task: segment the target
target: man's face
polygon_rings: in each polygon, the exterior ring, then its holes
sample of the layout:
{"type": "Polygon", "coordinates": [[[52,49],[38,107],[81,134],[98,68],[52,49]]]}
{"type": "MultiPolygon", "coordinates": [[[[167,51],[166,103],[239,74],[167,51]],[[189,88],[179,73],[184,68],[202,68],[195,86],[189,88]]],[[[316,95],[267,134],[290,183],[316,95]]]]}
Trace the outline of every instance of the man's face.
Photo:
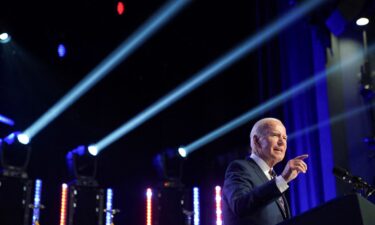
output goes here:
{"type": "Polygon", "coordinates": [[[287,146],[287,137],[285,128],[281,122],[272,120],[272,121],[267,122],[268,126],[259,134],[257,139],[257,143],[258,149],[257,147],[258,155],[271,167],[272,167],[284,159],[287,146]]]}

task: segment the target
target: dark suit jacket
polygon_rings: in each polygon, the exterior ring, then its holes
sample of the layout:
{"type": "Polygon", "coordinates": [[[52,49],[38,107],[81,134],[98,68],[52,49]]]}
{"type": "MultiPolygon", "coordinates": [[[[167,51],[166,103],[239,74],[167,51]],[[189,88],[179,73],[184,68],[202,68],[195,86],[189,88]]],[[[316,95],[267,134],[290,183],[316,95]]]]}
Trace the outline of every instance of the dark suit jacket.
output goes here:
{"type": "Polygon", "coordinates": [[[283,198],[285,203],[286,203],[287,215],[283,214],[277,200],[282,194],[277,187],[275,180],[269,180],[255,161],[250,158],[246,160],[237,160],[232,162],[228,167],[225,176],[223,191],[223,213],[224,225],[274,225],[281,222],[290,217],[289,207],[284,196],[283,198]]]}

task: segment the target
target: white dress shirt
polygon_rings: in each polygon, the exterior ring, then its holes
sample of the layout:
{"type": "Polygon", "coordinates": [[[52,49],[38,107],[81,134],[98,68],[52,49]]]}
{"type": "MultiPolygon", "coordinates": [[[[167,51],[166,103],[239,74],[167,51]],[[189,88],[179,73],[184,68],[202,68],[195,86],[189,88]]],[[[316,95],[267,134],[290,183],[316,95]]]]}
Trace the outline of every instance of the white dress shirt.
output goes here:
{"type": "MultiPolygon", "coordinates": [[[[265,161],[255,154],[253,152],[250,156],[250,158],[252,158],[261,169],[268,179],[271,180],[272,178],[269,172],[272,169],[273,171],[273,169],[272,167],[271,169],[265,161]]],[[[281,193],[285,192],[289,187],[289,186],[285,180],[281,175],[277,175],[275,179],[276,180],[276,184],[281,193]]]]}

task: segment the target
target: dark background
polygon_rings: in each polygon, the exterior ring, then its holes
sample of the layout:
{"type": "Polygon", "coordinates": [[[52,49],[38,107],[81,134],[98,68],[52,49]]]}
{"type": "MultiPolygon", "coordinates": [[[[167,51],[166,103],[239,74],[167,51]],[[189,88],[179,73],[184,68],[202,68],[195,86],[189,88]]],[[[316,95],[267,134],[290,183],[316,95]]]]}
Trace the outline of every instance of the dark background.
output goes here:
{"type": "MultiPolygon", "coordinates": [[[[219,57],[278,16],[277,5],[268,2],[239,0],[234,2],[205,0],[191,2],[188,6],[87,93],[32,139],[33,152],[28,169],[29,178],[42,179],[44,183],[42,201],[47,207],[41,214],[43,224],[56,224],[58,220],[60,184],[72,180],[65,164],[65,154],[79,145],[95,143],[219,57]]],[[[0,24],[10,30],[13,38],[11,45],[0,46],[0,113],[13,119],[16,123],[13,128],[0,124],[1,138],[15,130],[24,130],[44,113],[132,33],[166,1],[125,0],[125,13],[120,17],[116,12],[116,0],[44,1],[34,1],[3,1],[0,10],[0,24]],[[57,55],[57,45],[62,42],[67,46],[67,56],[61,60],[57,55]]],[[[157,186],[160,182],[153,164],[153,158],[157,153],[189,143],[256,106],[282,89],[277,65],[264,65],[265,52],[270,52],[273,45],[277,47],[277,37],[267,45],[247,55],[219,75],[106,148],[99,154],[97,180],[101,186],[114,188],[114,205],[122,211],[115,219],[124,224],[144,224],[145,191],[147,187],[157,186]],[[262,77],[261,71],[270,71],[273,67],[276,73],[270,77],[262,77]],[[262,85],[263,79],[274,79],[271,86],[262,85]]],[[[225,168],[230,160],[244,157],[248,149],[248,135],[254,120],[241,127],[199,149],[184,162],[183,182],[187,187],[200,186],[205,194],[204,204],[210,205],[214,186],[222,184],[225,168]]],[[[306,23],[320,23],[333,6],[329,5],[307,18],[306,23]]],[[[278,108],[262,116],[282,117],[282,110],[278,108]]],[[[207,210],[205,221],[212,220],[209,210],[207,210]]],[[[275,59],[286,57],[275,55],[275,59]]],[[[334,5],[338,1],[330,1],[334,5]]]]}

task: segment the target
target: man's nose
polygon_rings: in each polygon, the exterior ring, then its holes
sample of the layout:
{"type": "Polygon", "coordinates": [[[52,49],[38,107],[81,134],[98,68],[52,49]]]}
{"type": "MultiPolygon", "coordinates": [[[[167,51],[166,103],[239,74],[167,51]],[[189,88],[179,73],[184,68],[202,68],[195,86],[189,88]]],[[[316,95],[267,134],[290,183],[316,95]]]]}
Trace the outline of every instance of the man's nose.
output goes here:
{"type": "Polygon", "coordinates": [[[281,145],[285,145],[286,143],[286,142],[283,138],[279,138],[278,140],[278,144],[281,145]]]}

